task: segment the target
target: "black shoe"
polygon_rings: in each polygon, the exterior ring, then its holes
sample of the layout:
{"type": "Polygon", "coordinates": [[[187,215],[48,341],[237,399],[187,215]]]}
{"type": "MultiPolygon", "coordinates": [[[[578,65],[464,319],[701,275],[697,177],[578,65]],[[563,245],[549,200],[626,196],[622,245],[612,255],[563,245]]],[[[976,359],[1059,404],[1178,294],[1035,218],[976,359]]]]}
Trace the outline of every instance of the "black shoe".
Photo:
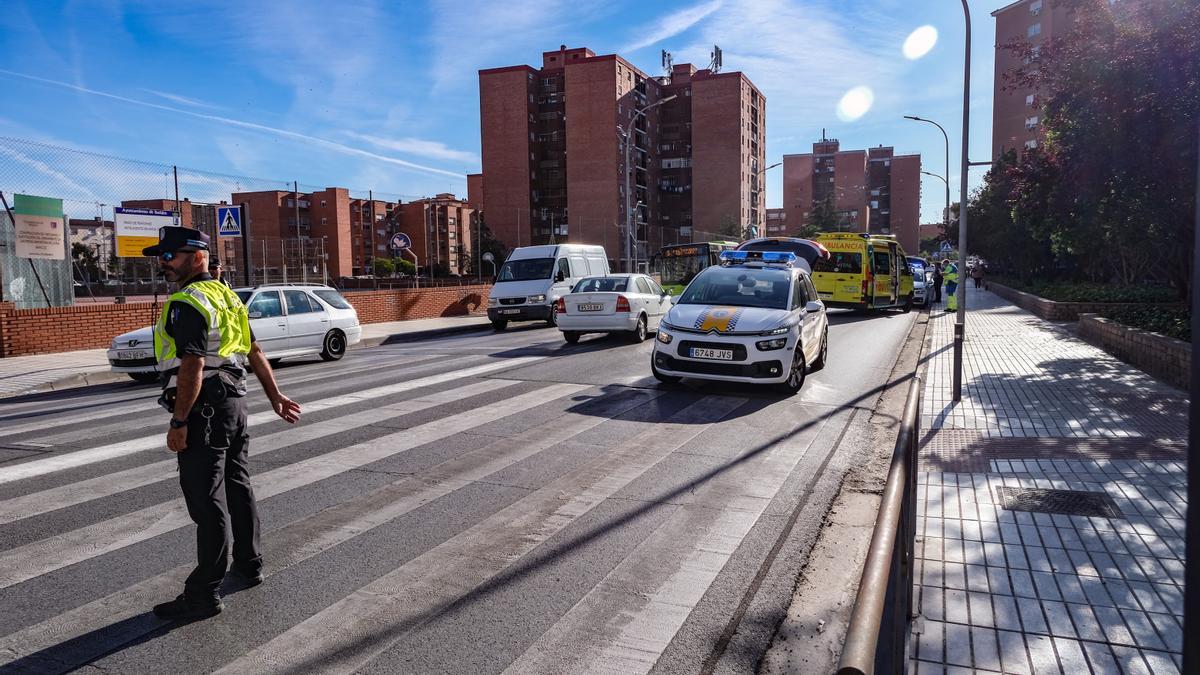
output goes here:
{"type": "Polygon", "coordinates": [[[211,602],[198,604],[188,600],[184,595],[180,595],[174,600],[153,606],[153,613],[161,619],[172,621],[189,621],[209,618],[223,612],[224,606],[219,598],[214,598],[211,602]]]}
{"type": "Polygon", "coordinates": [[[253,571],[249,571],[235,564],[231,568],[231,572],[236,580],[240,582],[247,587],[252,587],[263,583],[264,577],[261,567],[253,571]]]}

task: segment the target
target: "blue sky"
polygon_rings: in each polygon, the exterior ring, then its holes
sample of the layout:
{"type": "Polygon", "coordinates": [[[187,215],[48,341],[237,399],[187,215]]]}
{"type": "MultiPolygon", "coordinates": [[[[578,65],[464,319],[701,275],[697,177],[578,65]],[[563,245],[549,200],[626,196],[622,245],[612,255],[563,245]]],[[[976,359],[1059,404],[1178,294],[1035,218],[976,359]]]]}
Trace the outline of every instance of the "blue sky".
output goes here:
{"type": "MultiPolygon", "coordinates": [[[[964,24],[960,3],[944,0],[709,0],[678,2],[579,0],[565,3],[426,0],[422,2],[202,0],[6,0],[0,13],[0,86],[9,105],[0,106],[0,134],[120,157],[184,166],[221,173],[415,196],[451,191],[466,196],[465,173],[480,171],[477,69],[540,62],[541,52],[563,45],[621,54],[650,75],[660,74],[660,48],[672,51],[675,62],[706,67],[713,43],[722,46],[725,70],[743,70],[767,96],[767,163],[790,153],[808,152],[823,130],[847,149],[892,144],[898,153],[921,152],[925,171],[944,172],[944,141],[935,127],[901,119],[911,113],[940,121],[950,135],[952,199],[957,199],[964,24]],[[838,106],[845,93],[861,86],[872,90],[872,106],[855,120],[839,117],[838,106]],[[924,57],[908,60],[901,51],[907,36],[924,25],[937,29],[937,41],[924,57]]],[[[971,154],[975,161],[989,158],[995,21],[988,15],[1007,1],[971,1],[973,24],[971,154]]],[[[76,167],[48,167],[0,154],[0,182],[20,172],[66,173],[78,184],[104,178],[76,174],[76,167]]],[[[939,180],[926,176],[922,196],[922,222],[939,221],[945,189],[939,180]]],[[[767,206],[781,206],[781,167],[769,171],[767,206]]],[[[978,185],[983,169],[974,169],[970,185],[978,185]]]]}

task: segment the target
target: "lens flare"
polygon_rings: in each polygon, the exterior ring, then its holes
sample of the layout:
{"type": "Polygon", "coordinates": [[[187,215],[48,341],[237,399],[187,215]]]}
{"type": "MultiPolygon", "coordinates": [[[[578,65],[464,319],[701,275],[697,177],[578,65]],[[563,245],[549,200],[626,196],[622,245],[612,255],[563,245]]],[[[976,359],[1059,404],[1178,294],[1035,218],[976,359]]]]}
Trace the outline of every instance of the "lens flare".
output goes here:
{"type": "Polygon", "coordinates": [[[905,57],[910,60],[916,60],[924,56],[931,51],[936,44],[938,37],[938,33],[936,28],[930,25],[926,25],[918,28],[911,33],[904,42],[902,50],[905,57]]]}
{"type": "Polygon", "coordinates": [[[857,120],[869,111],[874,101],[873,91],[867,86],[859,86],[850,90],[842,97],[837,106],[837,115],[840,120],[847,122],[857,120]]]}

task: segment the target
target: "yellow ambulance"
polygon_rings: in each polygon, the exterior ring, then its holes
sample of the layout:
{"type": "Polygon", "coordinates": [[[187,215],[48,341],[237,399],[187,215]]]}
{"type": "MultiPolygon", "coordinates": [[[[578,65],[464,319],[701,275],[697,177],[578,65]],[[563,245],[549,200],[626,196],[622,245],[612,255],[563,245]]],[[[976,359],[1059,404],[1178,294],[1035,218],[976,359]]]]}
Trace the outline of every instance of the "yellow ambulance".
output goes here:
{"type": "Polygon", "coordinates": [[[911,310],[913,303],[913,273],[907,262],[905,252],[893,235],[864,234],[840,232],[821,234],[815,240],[826,247],[830,254],[828,259],[818,259],[813,265],[812,280],[822,301],[829,307],[865,309],[899,308],[906,312],[911,310]]]}

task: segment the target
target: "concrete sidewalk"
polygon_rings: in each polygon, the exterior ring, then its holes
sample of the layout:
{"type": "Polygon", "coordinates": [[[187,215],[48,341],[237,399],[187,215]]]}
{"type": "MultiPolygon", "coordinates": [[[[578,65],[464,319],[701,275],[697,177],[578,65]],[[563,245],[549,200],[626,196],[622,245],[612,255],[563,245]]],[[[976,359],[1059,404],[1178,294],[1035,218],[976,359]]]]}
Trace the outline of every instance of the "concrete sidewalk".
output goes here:
{"type": "MultiPolygon", "coordinates": [[[[0,399],[19,395],[129,380],[128,375],[110,372],[105,348],[72,352],[0,358],[0,399]]],[[[452,317],[364,324],[362,341],[350,349],[365,348],[394,342],[491,329],[486,315],[452,317]]]]}
{"type": "Polygon", "coordinates": [[[951,401],[953,313],[932,312],[922,413],[914,603],[918,612],[910,645],[910,673],[996,672],[1011,673],[1174,673],[1181,669],[1188,394],[1157,381],[1079,339],[1059,325],[1038,318],[986,291],[969,289],[962,402],[951,401]]]}

